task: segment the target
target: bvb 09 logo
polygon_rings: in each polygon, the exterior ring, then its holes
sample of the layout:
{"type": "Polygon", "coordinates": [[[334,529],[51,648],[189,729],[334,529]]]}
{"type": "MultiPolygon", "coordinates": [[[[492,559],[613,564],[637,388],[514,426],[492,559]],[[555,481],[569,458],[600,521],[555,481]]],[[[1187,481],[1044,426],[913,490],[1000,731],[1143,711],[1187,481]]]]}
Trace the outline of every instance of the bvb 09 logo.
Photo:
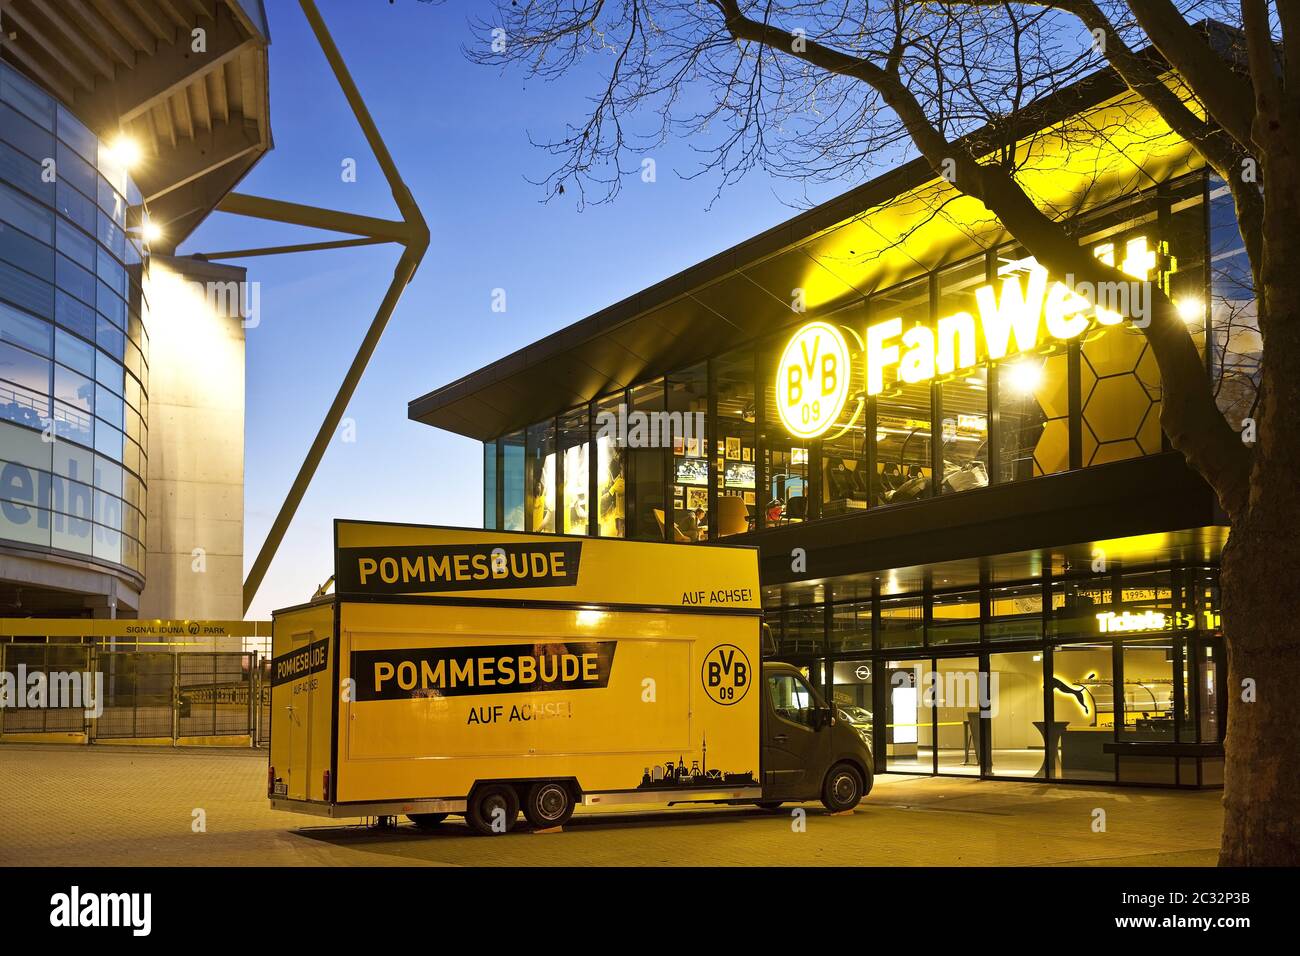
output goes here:
{"type": "Polygon", "coordinates": [[[725,706],[737,703],[745,697],[753,678],[752,670],[749,660],[742,650],[735,645],[725,644],[714,647],[705,658],[702,670],[702,682],[707,694],[714,702],[725,706]]]}
{"type": "Polygon", "coordinates": [[[850,370],[850,352],[842,333],[830,323],[813,321],[800,328],[791,338],[783,351],[777,372],[778,412],[784,426],[796,438],[814,438],[824,433],[838,418],[848,397],[850,370]]]}

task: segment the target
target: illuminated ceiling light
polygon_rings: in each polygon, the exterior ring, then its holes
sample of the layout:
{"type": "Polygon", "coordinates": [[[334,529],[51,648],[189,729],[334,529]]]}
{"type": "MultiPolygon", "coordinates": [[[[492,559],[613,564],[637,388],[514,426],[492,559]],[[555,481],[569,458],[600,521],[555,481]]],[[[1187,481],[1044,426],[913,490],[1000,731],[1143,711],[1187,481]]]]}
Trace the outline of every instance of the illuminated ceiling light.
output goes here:
{"type": "Polygon", "coordinates": [[[1176,299],[1175,306],[1180,316],[1185,323],[1194,323],[1202,320],[1204,315],[1204,305],[1200,299],[1193,297],[1176,299]]]}
{"type": "Polygon", "coordinates": [[[114,161],[128,171],[140,162],[143,154],[137,141],[131,137],[124,134],[118,137],[110,147],[109,151],[114,161]]]}
{"type": "Polygon", "coordinates": [[[1042,367],[1033,361],[1021,361],[1005,367],[1007,384],[1015,391],[1024,394],[1031,394],[1038,389],[1042,381],[1042,367]]]}

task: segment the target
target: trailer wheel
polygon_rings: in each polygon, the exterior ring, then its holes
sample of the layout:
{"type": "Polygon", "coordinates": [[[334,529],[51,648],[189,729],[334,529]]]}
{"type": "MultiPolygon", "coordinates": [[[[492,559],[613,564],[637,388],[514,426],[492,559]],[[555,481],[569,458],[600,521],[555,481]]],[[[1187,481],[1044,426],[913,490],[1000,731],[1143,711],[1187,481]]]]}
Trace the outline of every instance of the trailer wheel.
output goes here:
{"type": "Polygon", "coordinates": [[[449,814],[443,813],[423,813],[421,814],[408,814],[406,818],[419,828],[432,828],[442,823],[449,814]]]}
{"type": "Polygon", "coordinates": [[[863,793],[862,779],[858,771],[852,764],[846,762],[837,764],[829,771],[825,779],[822,794],[822,801],[825,807],[832,812],[841,812],[853,809],[861,801],[863,793]]]}
{"type": "Polygon", "coordinates": [[[472,829],[481,835],[495,835],[507,832],[514,826],[519,814],[519,800],[513,789],[509,786],[497,784],[489,784],[476,789],[470,798],[466,814],[466,820],[472,829]]]}
{"type": "Polygon", "coordinates": [[[543,781],[533,784],[528,790],[524,805],[524,814],[530,824],[539,830],[565,825],[572,817],[575,807],[571,792],[565,784],[553,781],[543,781]]]}

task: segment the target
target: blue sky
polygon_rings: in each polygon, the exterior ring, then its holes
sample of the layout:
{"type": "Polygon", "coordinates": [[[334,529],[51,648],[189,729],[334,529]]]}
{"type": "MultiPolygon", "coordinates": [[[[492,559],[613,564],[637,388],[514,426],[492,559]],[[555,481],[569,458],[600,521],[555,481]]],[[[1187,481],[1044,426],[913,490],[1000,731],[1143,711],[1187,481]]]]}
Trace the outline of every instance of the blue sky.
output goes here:
{"type": "MultiPolygon", "coordinates": [[[[716,178],[682,181],[673,170],[690,171],[696,159],[683,143],[656,150],[657,182],[632,180],[614,203],[578,211],[571,195],[545,205],[537,185],[554,160],[527,139],[553,136],[584,115],[585,97],[597,90],[599,59],[559,84],[524,84],[522,77],[467,63],[460,48],[473,40],[466,19],[488,6],[471,0],[435,6],[408,0],[319,0],[319,7],[432,231],[432,243],[414,283],[409,286],[346,413],[355,423],[355,442],[333,441],[250,612],[252,618],[307,599],[331,571],[331,521],[339,517],[478,526],[481,522],[479,443],[406,420],[406,402],[794,215],[804,188],[756,172],[714,199],[716,178]],[[492,289],[506,289],[507,312],[491,311],[492,289]]],[[[399,254],[397,247],[375,247],[241,260],[261,287],[261,323],[247,332],[245,516],[245,566],[250,565],[386,288],[399,254]]],[[[391,195],[295,2],[271,0],[270,97],[275,147],[239,187],[239,191],[378,216],[396,217],[391,195]],[[342,162],[357,160],[357,182],[342,182],[342,162]]],[[[326,238],[330,235],[215,213],[179,250],[181,254],[326,238]]],[[[825,199],[855,184],[823,186],[812,195],[825,199]]]]}

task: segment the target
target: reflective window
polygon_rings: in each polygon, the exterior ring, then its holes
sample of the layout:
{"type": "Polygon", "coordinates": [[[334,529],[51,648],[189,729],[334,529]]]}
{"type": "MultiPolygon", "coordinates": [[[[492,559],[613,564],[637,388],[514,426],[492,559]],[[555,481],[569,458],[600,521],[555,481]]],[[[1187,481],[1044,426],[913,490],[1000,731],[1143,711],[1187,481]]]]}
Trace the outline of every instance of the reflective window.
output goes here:
{"type": "Polygon", "coordinates": [[[15,387],[41,399],[49,394],[50,384],[51,364],[48,360],[27,351],[5,343],[0,343],[0,377],[15,387]]]}
{"type": "Polygon", "coordinates": [[[924,610],[923,599],[919,596],[882,599],[881,604],[880,639],[882,649],[920,646],[924,643],[924,610]]]}
{"type": "Polygon", "coordinates": [[[759,491],[763,519],[767,527],[804,522],[810,517],[809,503],[816,490],[811,481],[811,446],[809,440],[791,437],[781,423],[777,406],[776,383],[769,371],[777,367],[786,343],[782,337],[771,341],[760,351],[759,368],[765,370],[763,431],[761,445],[763,487],[759,491]]]}
{"type": "MultiPolygon", "coordinates": [[[[941,415],[940,428],[941,450],[944,472],[941,490],[945,492],[971,490],[989,485],[988,370],[978,366],[942,382],[939,387],[941,415]]],[[[986,283],[986,262],[982,256],[967,263],[944,270],[939,276],[939,315],[948,319],[957,314],[979,315],[973,290],[986,283]]],[[[936,351],[941,355],[950,354],[960,359],[963,348],[975,355],[978,350],[973,321],[961,326],[969,331],[959,334],[949,330],[960,326],[960,319],[936,326],[936,351]]]]}
{"type": "Polygon", "coordinates": [[[645,540],[664,540],[667,522],[664,477],[667,451],[672,439],[671,430],[664,415],[664,382],[660,380],[631,389],[626,439],[626,463],[628,467],[627,501],[628,505],[629,537],[645,540]]]}
{"type": "Polygon", "coordinates": [[[59,142],[57,150],[57,163],[58,177],[68,182],[85,195],[90,196],[95,195],[97,176],[93,166],[79,156],[71,148],[59,142]]]}
{"type": "Polygon", "coordinates": [[[6,103],[0,103],[0,135],[11,144],[32,158],[39,160],[54,155],[54,139],[51,134],[6,103]]]}
{"type": "Polygon", "coordinates": [[[95,161],[98,151],[97,139],[92,132],[64,107],[59,105],[57,115],[57,133],[59,138],[76,150],[78,154],[89,162],[95,161]]]}
{"type": "Polygon", "coordinates": [[[874,722],[873,685],[873,663],[868,657],[863,659],[836,661],[832,666],[832,703],[835,710],[836,719],[850,725],[871,747],[874,722]]]}
{"type": "Polygon", "coordinates": [[[50,356],[51,328],[49,324],[0,302],[0,341],[12,343],[44,356],[50,356]]]}
{"type": "Polygon", "coordinates": [[[1052,604],[1049,626],[1049,637],[1090,637],[1100,633],[1098,615],[1112,611],[1112,591],[1109,577],[1075,579],[1051,584],[1052,604]]]}
{"type": "Polygon", "coordinates": [[[95,348],[88,343],[58,328],[55,332],[55,356],[57,361],[88,376],[93,376],[95,371],[95,348]]]}
{"type": "Polygon", "coordinates": [[[0,185],[0,219],[32,237],[50,245],[54,244],[55,217],[52,211],[31,199],[4,185],[0,185]]]}
{"type": "MultiPolygon", "coordinates": [[[[878,484],[877,493],[880,504],[927,497],[932,493],[931,436],[931,387],[929,381],[909,384],[898,378],[899,365],[889,365],[884,370],[884,389],[876,398],[876,428],[878,484]]],[[[922,278],[876,295],[871,299],[871,319],[872,323],[899,318],[904,332],[917,325],[931,326],[929,278],[922,278]]]]}
{"type": "Polygon", "coordinates": [[[92,235],[96,233],[97,212],[92,202],[65,182],[59,181],[56,187],[56,211],[92,235]]]}
{"type": "Polygon", "coordinates": [[[562,531],[567,534],[586,535],[589,529],[590,445],[590,417],[586,405],[561,416],[559,437],[563,471],[562,504],[563,524],[562,531]]]}
{"type": "Polygon", "coordinates": [[[498,473],[497,464],[497,442],[492,441],[483,443],[483,528],[488,529],[498,529],[497,502],[498,473]]]}
{"type": "Polygon", "coordinates": [[[94,411],[94,392],[95,386],[92,380],[57,363],[54,368],[54,397],[72,407],[84,410],[89,413],[94,411]]]}
{"type": "Polygon", "coordinates": [[[1234,429],[1240,430],[1242,420],[1251,416],[1257,401],[1263,348],[1250,264],[1235,216],[1235,205],[1227,185],[1213,175],[1210,182],[1209,243],[1213,347],[1211,351],[1212,382],[1219,407],[1234,429]]]}
{"type": "Polygon", "coordinates": [[[124,385],[123,381],[125,373],[122,366],[114,362],[109,356],[102,352],[96,352],[96,380],[118,394],[122,394],[124,385]]]}
{"type": "MultiPolygon", "coordinates": [[[[125,417],[125,408],[122,399],[101,385],[95,384],[96,396],[94,409],[99,417],[118,428],[124,428],[125,417]]],[[[132,415],[138,422],[138,415],[133,411],[132,415]]],[[[132,436],[138,438],[137,434],[132,436]]]]}
{"type": "MultiPolygon", "coordinates": [[[[839,421],[820,438],[821,455],[819,516],[832,516],[865,509],[869,502],[869,482],[866,470],[869,435],[865,399],[865,374],[861,355],[853,355],[850,360],[848,398],[839,421]]],[[[865,309],[860,306],[839,311],[832,319],[853,330],[862,327],[866,316],[865,309]]],[[[853,348],[851,335],[845,338],[853,348]]]]}
{"type": "Polygon", "coordinates": [[[1053,652],[1053,672],[1050,678],[1054,719],[1052,730],[1059,749],[1059,776],[1065,779],[1115,780],[1115,759],[1107,746],[1113,744],[1117,714],[1111,640],[1057,646],[1053,652]]]}
{"type": "Polygon", "coordinates": [[[707,436],[707,365],[701,364],[667,377],[667,411],[672,432],[670,464],[672,488],[672,521],[674,528],[674,540],[686,542],[708,541],[711,518],[708,496],[708,487],[712,462],[707,436]]]}
{"type": "Polygon", "coordinates": [[[55,121],[55,103],[52,97],[47,94],[21,74],[10,68],[0,70],[0,101],[9,104],[45,130],[53,130],[55,121]]]}
{"type": "Polygon", "coordinates": [[[96,318],[92,307],[78,300],[63,290],[58,290],[55,305],[55,318],[58,324],[74,331],[88,340],[93,340],[95,336],[96,318]]]}
{"type": "Polygon", "coordinates": [[[525,433],[521,431],[502,438],[503,465],[502,472],[503,498],[502,526],[504,530],[525,531],[525,466],[525,433]]]}
{"type": "Polygon", "coordinates": [[[990,641],[1039,639],[1043,636],[1042,595],[1042,584],[1033,583],[1026,585],[1000,586],[990,590],[990,619],[986,626],[986,636],[990,641]]]}
{"type": "Polygon", "coordinates": [[[938,594],[932,598],[931,621],[929,644],[947,644],[978,643],[980,639],[980,595],[978,591],[938,594]]]}
{"type": "Polygon", "coordinates": [[[715,430],[717,446],[712,457],[717,476],[718,499],[715,509],[718,537],[726,537],[754,529],[758,505],[756,473],[757,466],[755,437],[756,405],[754,352],[748,348],[728,353],[713,362],[717,408],[715,430]]]}
{"type": "Polygon", "coordinates": [[[872,619],[873,607],[870,601],[841,604],[833,606],[830,639],[830,648],[831,652],[863,650],[869,651],[872,647],[872,619]]]}
{"type": "Polygon", "coordinates": [[[929,669],[930,660],[919,661],[887,661],[884,674],[886,697],[885,731],[886,745],[886,768],[891,771],[932,773],[934,769],[934,756],[933,697],[923,693],[925,671],[929,669]]]}
{"type": "Polygon", "coordinates": [[[815,700],[810,689],[805,681],[793,674],[778,674],[769,676],[768,680],[770,697],[774,711],[780,718],[807,726],[812,726],[815,700]]]}
{"type": "Polygon", "coordinates": [[[39,162],[2,141],[4,131],[0,130],[0,180],[13,186],[33,197],[53,205],[55,194],[55,184],[44,182],[42,178],[43,169],[39,162]]]}
{"type": "Polygon", "coordinates": [[[923,694],[929,697],[936,718],[934,732],[936,742],[937,772],[948,774],[975,775],[980,774],[983,725],[980,713],[991,711],[991,701],[976,657],[938,659],[923,694]]]}
{"type": "Polygon", "coordinates": [[[779,638],[780,653],[794,656],[823,653],[825,645],[825,617],[824,606],[818,605],[785,608],[783,615],[783,626],[779,638]]]}
{"type": "Polygon", "coordinates": [[[989,687],[996,692],[997,707],[989,718],[991,771],[992,775],[1045,778],[1047,768],[1048,736],[1051,732],[1044,720],[1043,655],[1040,651],[989,654],[989,687]]]}
{"type": "Polygon", "coordinates": [[[119,430],[101,421],[95,429],[94,444],[96,451],[118,461],[123,461],[123,444],[126,438],[119,430]]]}
{"type": "MultiPolygon", "coordinates": [[[[99,145],[88,129],[5,64],[0,62],[0,186],[0,346],[0,450],[0,499],[0,538],[49,547],[143,569],[144,485],[136,474],[124,473],[121,463],[140,471],[145,460],[138,442],[148,440],[142,417],[124,407],[124,329],[130,313],[121,295],[129,292],[143,308],[139,285],[132,285],[120,260],[125,251],[123,190],[139,193],[120,171],[106,181],[97,171],[99,145]],[[55,159],[59,175],[56,183],[43,183],[41,161],[55,159]],[[57,441],[43,441],[52,425],[57,441]],[[59,143],[49,134],[58,125],[59,143]]],[[[147,410],[147,396],[134,378],[130,395],[140,414],[147,410]]],[[[137,315],[131,322],[135,339],[146,343],[147,337],[137,315]]],[[[142,376],[148,373],[138,350],[133,358],[142,376]]]]}
{"type": "Polygon", "coordinates": [[[556,503],[555,432],[555,421],[550,420],[527,427],[526,433],[525,483],[526,487],[525,530],[535,532],[552,532],[556,531],[555,512],[556,503]]]}
{"type": "Polygon", "coordinates": [[[620,416],[625,422],[626,412],[623,392],[598,401],[596,408],[596,487],[598,514],[598,534],[603,537],[625,537],[626,478],[625,449],[620,436],[620,416]]]}

